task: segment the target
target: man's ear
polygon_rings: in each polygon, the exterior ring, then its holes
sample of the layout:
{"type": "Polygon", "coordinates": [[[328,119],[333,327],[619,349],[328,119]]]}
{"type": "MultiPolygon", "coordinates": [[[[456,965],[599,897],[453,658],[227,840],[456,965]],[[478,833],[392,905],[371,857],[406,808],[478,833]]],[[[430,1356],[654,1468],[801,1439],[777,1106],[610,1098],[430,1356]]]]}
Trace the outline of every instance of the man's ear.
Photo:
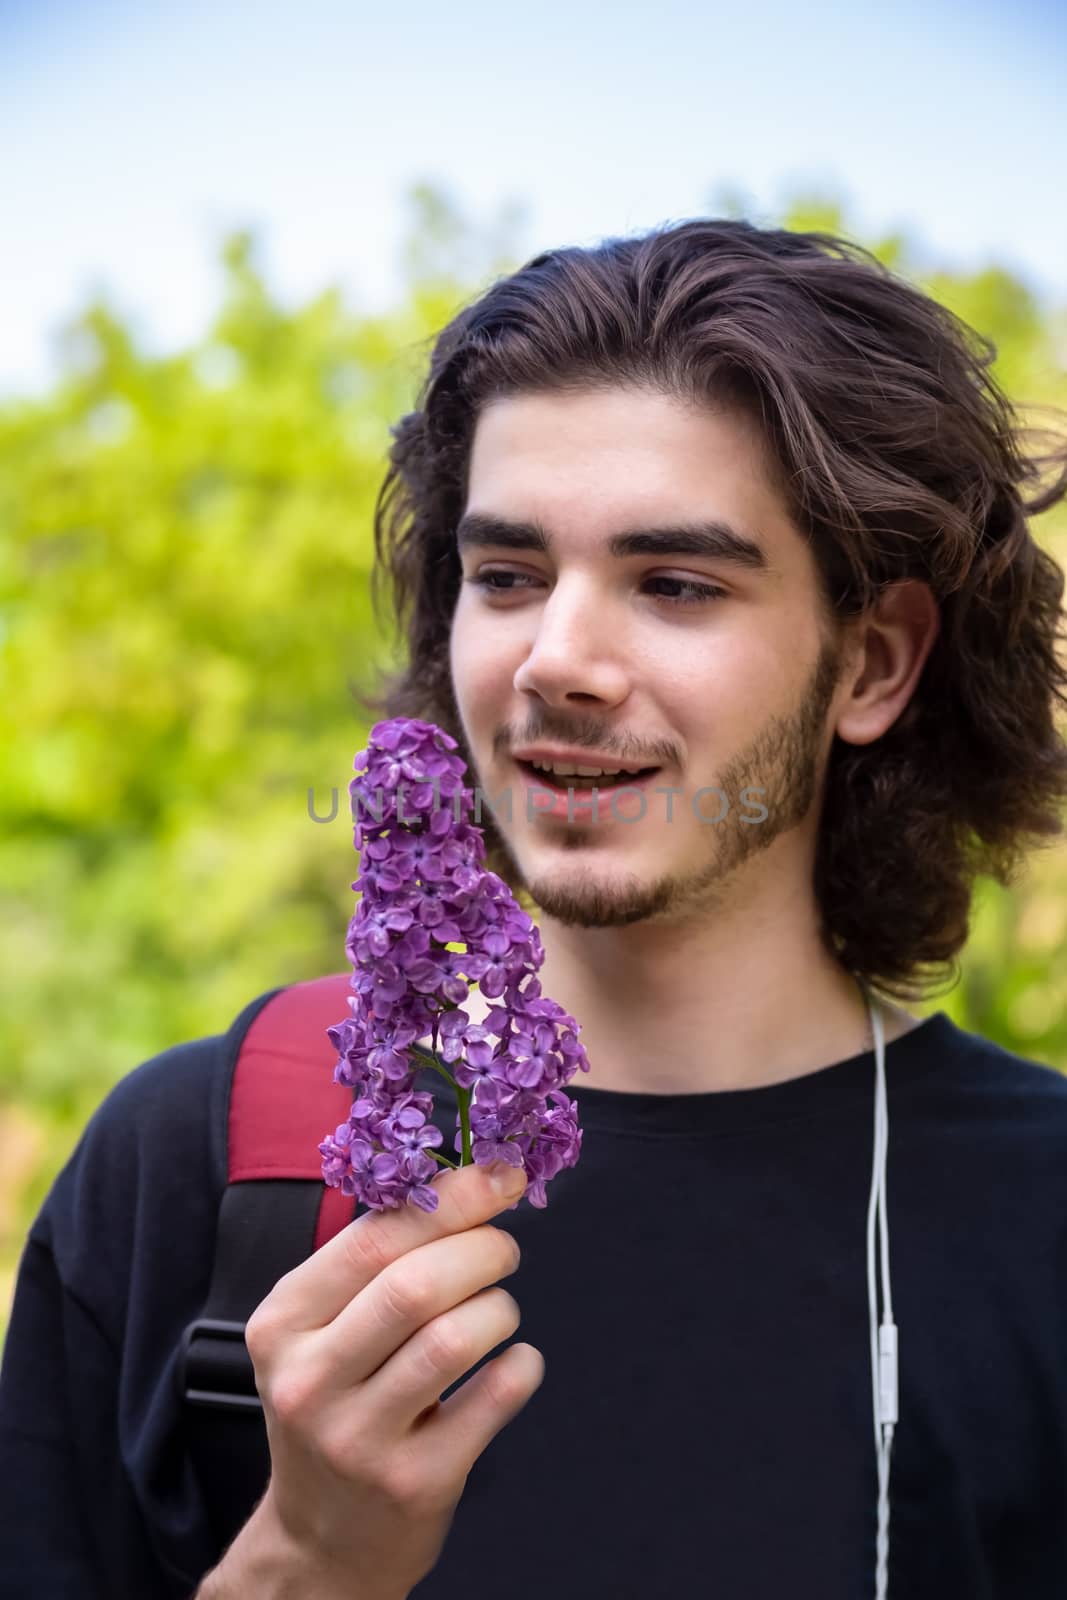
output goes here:
{"type": "Polygon", "coordinates": [[[940,627],[940,611],[929,585],[919,580],[902,580],[885,586],[875,603],[850,624],[843,681],[847,687],[835,721],[835,731],[842,740],[859,745],[870,743],[885,733],[900,716],[913,694],[940,627]]]}

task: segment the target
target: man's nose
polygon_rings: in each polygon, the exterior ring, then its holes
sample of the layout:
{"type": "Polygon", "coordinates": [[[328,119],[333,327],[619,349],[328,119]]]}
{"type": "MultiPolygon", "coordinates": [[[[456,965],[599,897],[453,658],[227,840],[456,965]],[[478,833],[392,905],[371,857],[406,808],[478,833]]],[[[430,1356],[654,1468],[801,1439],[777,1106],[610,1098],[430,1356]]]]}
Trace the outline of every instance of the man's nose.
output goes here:
{"type": "Polygon", "coordinates": [[[587,583],[558,584],[541,612],[531,649],[515,675],[514,686],[521,693],[534,694],[551,704],[593,700],[607,704],[618,704],[629,691],[629,675],[625,663],[625,645],[617,619],[587,583]]]}

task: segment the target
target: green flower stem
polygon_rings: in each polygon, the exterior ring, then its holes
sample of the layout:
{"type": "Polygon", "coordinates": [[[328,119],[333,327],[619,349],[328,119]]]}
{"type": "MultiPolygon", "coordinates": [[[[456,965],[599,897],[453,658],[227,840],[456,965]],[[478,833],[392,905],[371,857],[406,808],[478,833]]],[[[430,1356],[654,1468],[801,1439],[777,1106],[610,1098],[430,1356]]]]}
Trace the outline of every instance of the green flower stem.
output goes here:
{"type": "Polygon", "coordinates": [[[431,1148],[426,1152],[442,1165],[452,1169],[457,1169],[457,1163],[452,1161],[442,1153],[431,1148]]]}
{"type": "Polygon", "coordinates": [[[416,1058],[419,1064],[431,1067],[444,1077],[449,1084],[456,1088],[458,1094],[462,1092],[455,1080],[445,1067],[436,1057],[413,1044],[408,1047],[409,1053],[416,1058]]]}
{"type": "MultiPolygon", "coordinates": [[[[473,1164],[469,1108],[472,1091],[463,1089],[434,1054],[426,1052],[417,1045],[409,1045],[409,1052],[419,1063],[431,1067],[442,1075],[455,1089],[459,1110],[462,1138],[462,1156],[459,1165],[464,1166],[473,1164]]],[[[432,1038],[433,1049],[436,1053],[438,1035],[438,1024],[435,1019],[432,1038]]],[[[436,1159],[452,1167],[457,1164],[431,1150],[436,1159]]]]}

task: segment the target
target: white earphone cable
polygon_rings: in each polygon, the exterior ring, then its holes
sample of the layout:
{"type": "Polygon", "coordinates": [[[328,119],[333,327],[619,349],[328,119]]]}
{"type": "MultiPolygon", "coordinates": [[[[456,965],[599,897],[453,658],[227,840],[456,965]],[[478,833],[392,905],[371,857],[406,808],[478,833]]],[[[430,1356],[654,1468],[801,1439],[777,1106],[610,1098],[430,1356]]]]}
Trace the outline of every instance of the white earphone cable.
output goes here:
{"type": "Polygon", "coordinates": [[[874,1145],[871,1187],[867,1223],[867,1258],[874,1424],[878,1479],[878,1508],[876,1586],[876,1600],[886,1600],[889,1542],[889,1492],[890,1458],[894,1429],[898,1419],[897,1329],[893,1321],[889,1263],[888,1220],[886,1206],[886,1163],[888,1143],[888,1112],[885,1077],[884,1038],[881,1012],[865,985],[860,984],[870,1013],[876,1063],[874,1145]],[[876,1213],[880,1224],[883,1321],[878,1329],[875,1266],[875,1229],[876,1213]]]}

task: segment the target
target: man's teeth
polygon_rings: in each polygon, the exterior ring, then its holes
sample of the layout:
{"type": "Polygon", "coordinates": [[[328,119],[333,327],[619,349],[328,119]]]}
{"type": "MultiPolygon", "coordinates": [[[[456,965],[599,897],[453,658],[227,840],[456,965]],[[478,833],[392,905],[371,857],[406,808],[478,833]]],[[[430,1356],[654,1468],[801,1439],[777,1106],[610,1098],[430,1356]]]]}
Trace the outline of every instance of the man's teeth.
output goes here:
{"type": "Polygon", "coordinates": [[[610,769],[559,762],[548,763],[537,761],[531,761],[531,765],[537,770],[562,777],[577,776],[593,778],[608,776],[617,776],[621,774],[634,775],[645,769],[624,767],[610,769]]]}

